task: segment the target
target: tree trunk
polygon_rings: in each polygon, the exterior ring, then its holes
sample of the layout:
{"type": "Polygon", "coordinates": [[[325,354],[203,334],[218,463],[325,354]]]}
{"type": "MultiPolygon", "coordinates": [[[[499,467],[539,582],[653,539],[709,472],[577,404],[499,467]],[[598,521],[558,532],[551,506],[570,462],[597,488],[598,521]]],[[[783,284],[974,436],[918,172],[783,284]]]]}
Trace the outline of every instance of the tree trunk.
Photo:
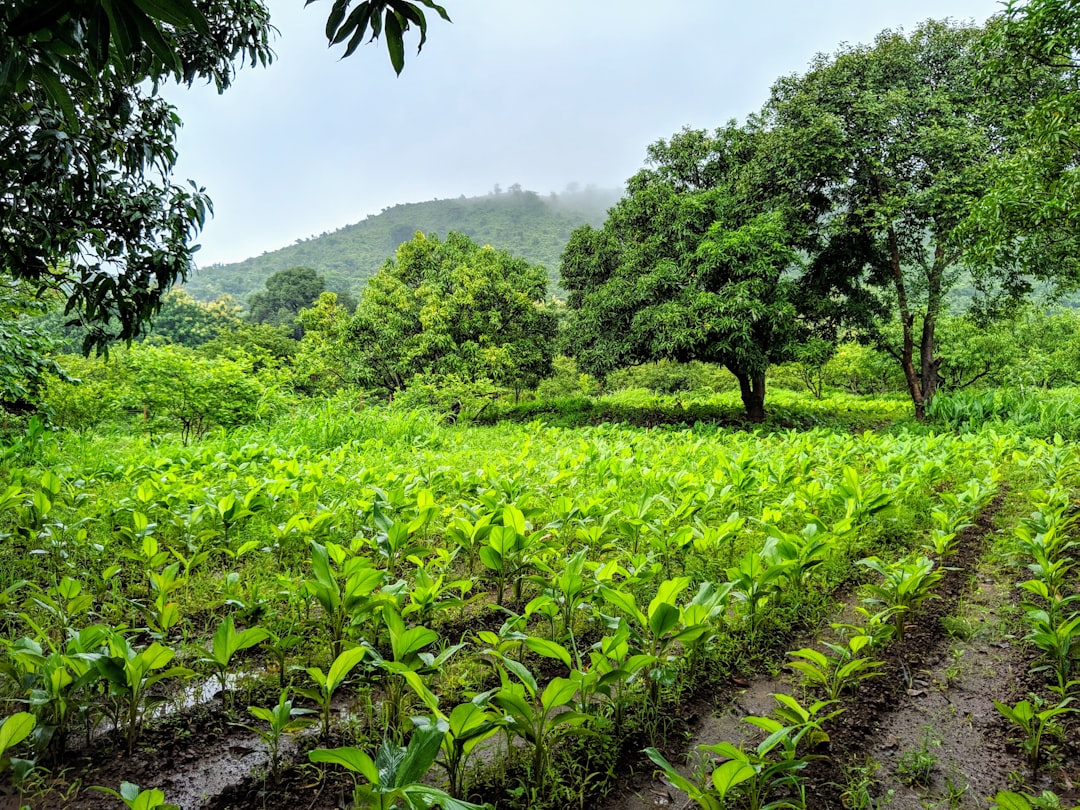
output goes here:
{"type": "Polygon", "coordinates": [[[922,336],[920,346],[922,396],[924,408],[929,405],[938,387],[939,371],[942,359],[934,356],[936,347],[935,338],[936,322],[941,310],[943,301],[942,282],[946,263],[943,249],[939,242],[935,249],[934,261],[928,276],[927,297],[927,309],[923,324],[922,336]]]}
{"type": "Polygon", "coordinates": [[[728,367],[739,382],[742,401],[746,412],[747,420],[755,422],[762,422],[765,418],[764,402],[765,398],[765,373],[746,374],[728,367]]]}
{"type": "MultiPolygon", "coordinates": [[[[925,402],[921,376],[914,366],[914,317],[910,310],[899,251],[899,245],[894,229],[890,228],[888,232],[888,240],[891,266],[897,298],[903,337],[902,350],[899,358],[914,406],[917,420],[925,421],[925,402]]],[[[933,339],[933,327],[932,322],[929,337],[932,347],[933,339]]],[[[923,338],[927,337],[926,326],[928,322],[924,321],[923,338]]]]}

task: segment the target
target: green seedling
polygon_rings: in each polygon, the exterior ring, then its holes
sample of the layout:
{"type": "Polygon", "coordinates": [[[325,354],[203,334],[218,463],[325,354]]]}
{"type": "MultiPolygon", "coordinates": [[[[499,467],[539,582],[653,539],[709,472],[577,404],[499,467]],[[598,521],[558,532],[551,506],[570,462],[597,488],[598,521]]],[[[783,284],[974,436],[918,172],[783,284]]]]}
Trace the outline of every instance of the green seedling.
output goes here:
{"type": "Polygon", "coordinates": [[[349,551],[333,543],[323,545],[311,540],[312,562],[315,579],[305,582],[304,588],[320,603],[324,613],[324,620],[330,637],[332,654],[336,656],[341,653],[347,629],[350,625],[367,615],[374,609],[375,591],[385,583],[385,572],[373,567],[365,557],[349,556],[349,551]],[[340,575],[331,564],[330,559],[332,553],[340,575]]]}
{"type": "Polygon", "coordinates": [[[454,708],[448,716],[437,713],[437,720],[424,717],[413,717],[413,722],[417,727],[438,726],[438,720],[445,721],[446,729],[442,744],[443,758],[435,763],[445,769],[448,779],[449,794],[455,798],[461,798],[465,793],[465,779],[469,757],[480,744],[498,732],[501,727],[501,719],[488,708],[489,693],[483,693],[468,703],[460,704],[454,708]]]}
{"type": "Polygon", "coordinates": [[[531,789],[535,800],[540,801],[546,796],[548,785],[548,763],[552,749],[564,737],[585,732],[584,725],[590,721],[590,716],[568,708],[574,702],[577,686],[571,679],[558,677],[552,679],[541,692],[533,674],[522,664],[504,657],[497,657],[496,664],[500,675],[501,687],[492,694],[491,701],[505,713],[505,729],[508,735],[519,737],[531,752],[530,763],[531,789]]]}
{"type": "Polygon", "coordinates": [[[314,687],[296,689],[299,694],[315,702],[319,707],[322,723],[321,734],[324,741],[329,738],[331,703],[335,691],[345,680],[356,665],[361,661],[368,651],[366,647],[356,647],[345,651],[338,655],[326,673],[316,667],[309,667],[306,671],[315,683],[314,687]]]}
{"type": "Polygon", "coordinates": [[[269,638],[269,632],[263,628],[250,628],[240,631],[236,630],[233,617],[229,615],[224,619],[215,632],[212,641],[211,656],[199,659],[200,663],[209,664],[212,668],[221,688],[222,702],[228,712],[232,706],[231,694],[228,688],[228,672],[233,658],[237,652],[253,647],[269,638]]]}
{"type": "Polygon", "coordinates": [[[164,793],[161,789],[140,790],[138,786],[129,782],[122,782],[119,791],[94,785],[94,789],[112,796],[120,800],[131,810],[180,810],[179,806],[166,801],[164,793]]]}
{"type": "Polygon", "coordinates": [[[1039,768],[1042,747],[1042,737],[1047,727],[1054,718],[1077,710],[1068,706],[1072,699],[1067,698],[1059,704],[1041,710],[1041,701],[1036,698],[1031,701],[1023,700],[1012,706],[997,701],[993,702],[998,711],[1024,733],[1022,744],[1029,767],[1034,771],[1039,768]]]}
{"type": "Polygon", "coordinates": [[[263,721],[267,728],[248,726],[243,727],[258,735],[267,747],[270,760],[269,771],[273,782],[277,784],[280,778],[281,768],[281,760],[280,743],[283,735],[297,733],[318,721],[314,718],[309,716],[317,713],[309,709],[295,708],[286,689],[281,691],[277,705],[272,708],[249,706],[248,711],[255,719],[263,721]]]}
{"type": "Polygon", "coordinates": [[[664,773],[667,780],[676,788],[683,791],[703,810],[726,810],[729,806],[728,794],[745,782],[754,779],[757,774],[750,764],[739,759],[730,759],[717,766],[710,775],[708,783],[704,785],[697,784],[685,777],[676,769],[654,748],[646,748],[645,753],[664,773]]]}
{"type": "Polygon", "coordinates": [[[125,636],[113,631],[108,640],[108,652],[100,654],[88,654],[101,675],[108,681],[110,693],[119,700],[119,714],[117,719],[123,719],[128,753],[133,753],[145,713],[155,704],[162,701],[151,697],[150,691],[153,686],[163,681],[173,679],[184,679],[195,675],[191,670],[183,667],[173,667],[166,669],[174,657],[175,651],[156,642],[141,650],[134,648],[125,636]]]}
{"type": "Polygon", "coordinates": [[[395,734],[404,732],[405,700],[405,674],[412,673],[418,677],[435,672],[445,664],[447,660],[464,645],[460,644],[447,647],[436,656],[423,650],[439,640],[437,632],[421,626],[406,628],[400,614],[387,604],[383,609],[382,615],[390,636],[392,657],[389,661],[372,650],[374,666],[387,672],[390,676],[387,683],[386,716],[386,729],[395,734]]]}
{"type": "Polygon", "coordinates": [[[868,647],[872,641],[871,637],[864,635],[855,635],[848,640],[847,645],[824,642],[825,652],[809,648],[804,648],[787,654],[795,659],[787,665],[802,674],[805,685],[820,687],[828,699],[837,700],[843,692],[852,688],[862,681],[883,674],[877,670],[885,663],[858,656],[859,652],[868,647]]]}
{"type": "Polygon", "coordinates": [[[864,586],[868,595],[863,601],[869,605],[884,608],[893,619],[896,637],[902,640],[905,623],[909,614],[925,601],[935,597],[933,589],[943,576],[942,570],[935,567],[934,562],[926,556],[914,557],[889,565],[876,556],[859,560],[860,564],[878,573],[882,578],[881,584],[869,583],[864,586]]]}
{"type": "Polygon", "coordinates": [[[427,785],[423,781],[439,753],[446,727],[445,720],[433,724],[416,728],[406,746],[398,746],[387,740],[381,744],[374,759],[357,748],[315,749],[308,754],[312,762],[339,765],[364,778],[367,783],[354,785],[353,805],[356,810],[391,810],[402,802],[408,810],[424,810],[438,806],[446,810],[485,810],[482,806],[456,799],[444,791],[427,785]]]}
{"type": "Polygon", "coordinates": [[[1080,611],[1060,620],[1056,620],[1045,610],[1029,607],[1026,611],[1026,619],[1033,629],[1024,637],[1042,652],[1045,663],[1033,668],[1032,672],[1050,672],[1054,677],[1057,683],[1051,688],[1064,698],[1075,682],[1070,680],[1073,664],[1080,656],[1080,611]]]}

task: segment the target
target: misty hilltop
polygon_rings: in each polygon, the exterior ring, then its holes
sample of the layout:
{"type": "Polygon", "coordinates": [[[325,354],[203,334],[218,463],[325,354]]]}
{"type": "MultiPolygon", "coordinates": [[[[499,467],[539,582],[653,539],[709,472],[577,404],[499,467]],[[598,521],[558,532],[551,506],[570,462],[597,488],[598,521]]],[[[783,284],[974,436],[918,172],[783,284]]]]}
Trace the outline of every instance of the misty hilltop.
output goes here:
{"type": "Polygon", "coordinates": [[[621,190],[588,188],[543,196],[515,185],[480,197],[449,199],[396,205],[355,224],[235,263],[209,265],[192,274],[183,287],[196,299],[212,300],[226,293],[245,303],[251,293],[264,289],[264,281],[276,272],[295,267],[310,267],[325,277],[327,289],[359,294],[364,284],[401,245],[419,231],[445,238],[449,231],[461,232],[481,244],[488,244],[545,267],[549,280],[549,293],[559,293],[559,259],[572,231],[583,224],[602,225],[608,208],[618,199],[621,190]]]}

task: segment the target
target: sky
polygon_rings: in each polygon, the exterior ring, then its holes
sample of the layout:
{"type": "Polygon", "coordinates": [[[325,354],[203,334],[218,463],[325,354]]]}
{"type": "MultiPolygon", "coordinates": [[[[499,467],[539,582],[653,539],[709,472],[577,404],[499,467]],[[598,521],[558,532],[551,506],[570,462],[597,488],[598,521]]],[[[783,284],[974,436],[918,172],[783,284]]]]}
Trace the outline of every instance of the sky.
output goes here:
{"type": "Polygon", "coordinates": [[[176,177],[207,187],[216,212],[199,239],[198,265],[237,261],[357,222],[395,204],[484,194],[516,183],[542,194],[563,191],[571,183],[617,189],[643,165],[647,145],[687,127],[711,129],[761,108],[776,77],[804,72],[815,54],[833,52],[843,43],[868,43],[885,28],[910,30],[929,17],[981,22],[1001,9],[998,0],[664,0],[441,0],[454,23],[448,24],[429,11],[428,42],[417,56],[415,31],[406,34],[406,69],[395,77],[383,43],[367,44],[346,60],[327,46],[323,31],[331,1],[270,0],[276,58],[268,68],[245,67],[224,95],[207,85],[167,90],[183,121],[176,177]]]}

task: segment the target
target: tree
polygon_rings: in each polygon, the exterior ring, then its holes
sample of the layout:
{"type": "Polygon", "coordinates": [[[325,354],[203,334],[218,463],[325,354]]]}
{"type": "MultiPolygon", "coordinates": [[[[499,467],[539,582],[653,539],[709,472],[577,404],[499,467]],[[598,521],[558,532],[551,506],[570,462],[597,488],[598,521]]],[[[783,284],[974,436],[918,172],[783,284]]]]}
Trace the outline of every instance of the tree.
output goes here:
{"type": "Polygon", "coordinates": [[[648,148],[648,167],[629,180],[626,195],[612,210],[601,230],[586,226],[574,232],[564,254],[561,269],[571,311],[567,343],[582,369],[599,377],[619,367],[664,359],[708,361],[725,365],[737,379],[748,418],[764,419],[765,376],[768,365],[789,359],[805,326],[798,316],[801,294],[797,280],[797,259],[783,214],[756,207],[742,186],[754,183],[749,171],[755,158],[758,140],[750,130],[730,124],[713,135],[688,129],[648,148]]]}
{"type": "MultiPolygon", "coordinates": [[[[270,62],[268,10],[257,0],[77,0],[67,2],[12,1],[0,13],[0,271],[41,291],[59,289],[67,300],[66,313],[89,326],[83,349],[106,348],[111,338],[133,339],[161,305],[163,293],[190,271],[195,239],[212,207],[203,189],[173,183],[179,116],[156,92],[163,81],[213,80],[220,91],[229,87],[238,64],[270,62]]],[[[331,43],[344,43],[349,56],[369,32],[374,39],[383,34],[396,72],[404,65],[403,32],[415,25],[422,45],[428,29],[422,6],[448,19],[445,11],[430,0],[365,0],[350,11],[351,0],[334,0],[326,27],[331,43]]]]}
{"type": "Polygon", "coordinates": [[[195,300],[184,289],[172,289],[162,298],[162,307],[154,318],[150,338],[155,341],[175,344],[193,348],[201,346],[216,338],[223,331],[235,328],[241,323],[239,317],[241,309],[238,303],[228,295],[208,303],[195,300]]]}
{"type": "Polygon", "coordinates": [[[476,381],[486,379],[512,387],[534,385],[550,372],[555,336],[555,315],[542,305],[546,290],[545,270],[489,246],[481,247],[462,234],[450,233],[445,241],[418,233],[411,241],[403,243],[365,288],[350,327],[349,342],[354,348],[361,381],[394,391],[406,387],[415,375],[422,374],[476,381]]]}
{"type": "MultiPolygon", "coordinates": [[[[887,30],[870,46],[845,47],[834,55],[818,57],[807,74],[778,80],[761,120],[771,142],[772,174],[793,210],[801,209],[811,258],[810,277],[874,291],[900,322],[900,343],[885,345],[901,365],[919,419],[937,389],[940,364],[935,333],[949,291],[962,269],[970,266],[966,244],[957,229],[989,185],[992,158],[1008,153],[1017,124],[1026,109],[1025,100],[1038,90],[1038,82],[1016,84],[1011,94],[989,95],[976,83],[987,43],[984,29],[930,21],[908,36],[887,30]]],[[[993,281],[1003,289],[1014,289],[1020,281],[1018,267],[993,266],[993,281]]]]}
{"type": "Polygon", "coordinates": [[[325,290],[324,278],[311,268],[296,267],[274,273],[265,282],[265,292],[253,293],[249,299],[249,318],[251,322],[294,328],[294,337],[299,338],[302,334],[301,328],[296,325],[296,319],[301,310],[314,304],[325,290]]]}
{"type": "MultiPolygon", "coordinates": [[[[999,22],[989,30],[986,65],[981,77],[990,92],[1000,95],[1010,92],[1018,81],[1043,76],[1042,92],[1032,99],[1020,129],[1021,143],[1013,152],[994,163],[991,184],[965,224],[964,235],[976,242],[977,270],[1000,263],[1020,265],[1031,278],[1051,278],[1060,289],[1074,286],[1080,277],[1080,113],[1080,6],[1070,0],[1008,0],[999,22]]],[[[1031,284],[1020,282],[1016,293],[1028,292],[1031,284]]]]}

